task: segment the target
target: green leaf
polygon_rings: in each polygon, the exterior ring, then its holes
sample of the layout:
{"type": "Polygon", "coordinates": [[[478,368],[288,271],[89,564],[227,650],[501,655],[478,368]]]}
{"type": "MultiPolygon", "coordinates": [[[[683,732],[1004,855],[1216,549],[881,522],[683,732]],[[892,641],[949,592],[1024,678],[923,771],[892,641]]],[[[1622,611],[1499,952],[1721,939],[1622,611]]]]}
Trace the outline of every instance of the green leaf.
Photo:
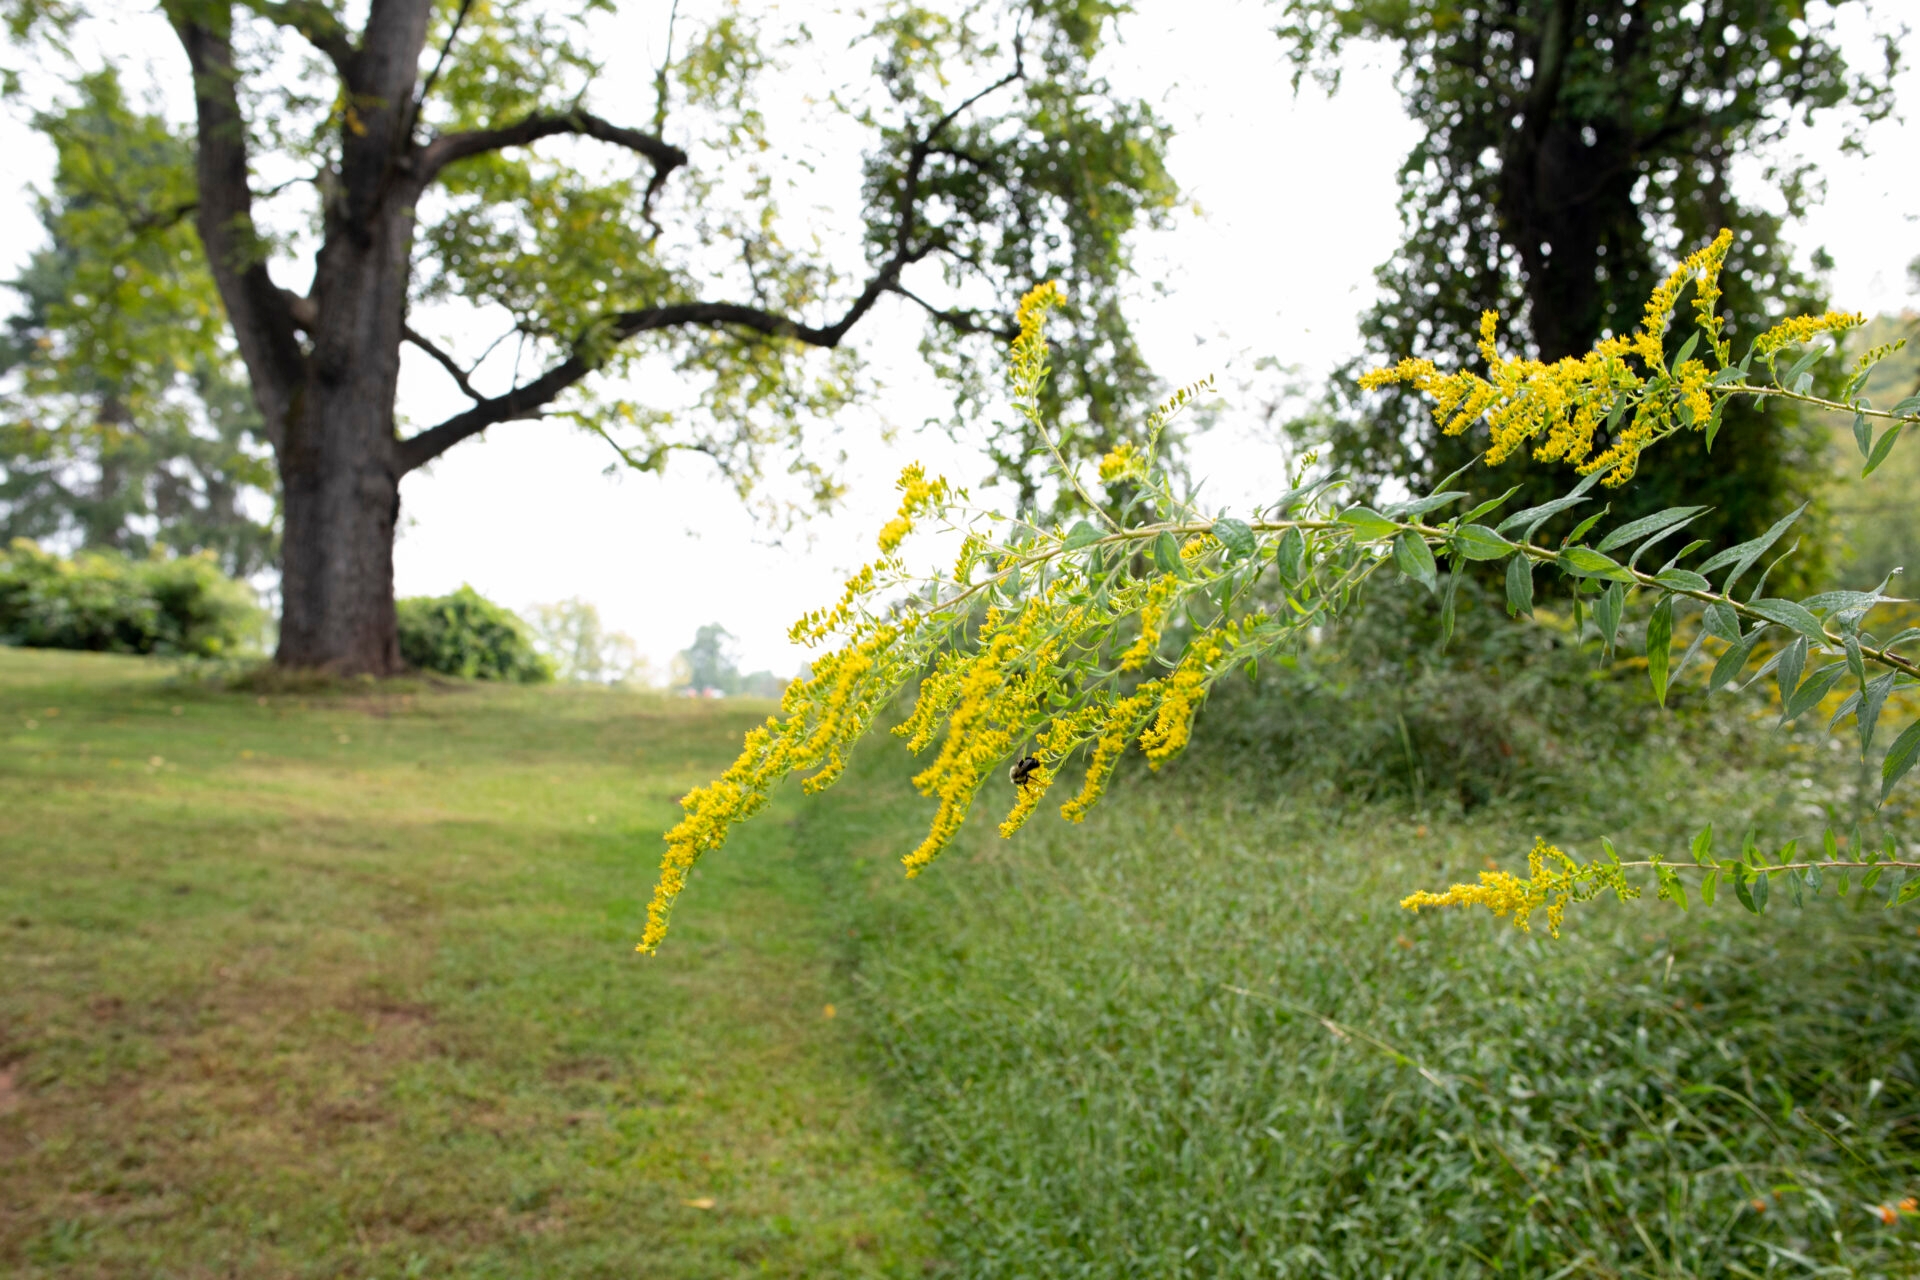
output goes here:
{"type": "Polygon", "coordinates": [[[1877,721],[1897,679],[1898,673],[1890,671],[1863,685],[1856,715],[1856,722],[1861,743],[1862,760],[1866,758],[1876,731],[1877,721]]]}
{"type": "Polygon", "coordinates": [[[1701,334],[1696,329],[1683,344],[1673,359],[1672,366],[1676,369],[1690,358],[1697,347],[1701,334]]]}
{"type": "MultiPolygon", "coordinates": [[[[1756,902],[1753,885],[1749,883],[1749,873],[1744,870],[1733,872],[1731,877],[1738,900],[1748,911],[1757,915],[1761,912],[1762,906],[1756,902]]],[[[1765,883],[1762,877],[1759,882],[1765,883]]]]}
{"type": "Polygon", "coordinates": [[[1920,720],[1915,720],[1893,742],[1882,765],[1882,788],[1880,803],[1884,803],[1895,785],[1920,759],[1920,720]]]}
{"type": "Polygon", "coordinates": [[[1622,584],[1615,583],[1595,602],[1594,613],[1600,628],[1603,647],[1603,656],[1611,655],[1617,640],[1618,630],[1624,611],[1625,589],[1622,584]]]}
{"type": "Polygon", "coordinates": [[[1805,667],[1809,646],[1805,638],[1796,637],[1774,659],[1779,698],[1783,708],[1788,704],[1793,693],[1799,686],[1805,667]]]}
{"type": "Polygon", "coordinates": [[[1563,541],[1563,544],[1569,543],[1574,544],[1580,543],[1585,536],[1610,510],[1610,502],[1599,512],[1589,516],[1577,525],[1563,541]]]}
{"type": "Polygon", "coordinates": [[[1063,550],[1069,551],[1076,550],[1099,540],[1102,535],[1101,530],[1086,520],[1076,522],[1063,541],[1063,550]]]}
{"type": "Polygon", "coordinates": [[[1587,500],[1584,495],[1604,476],[1605,472],[1597,471],[1586,477],[1568,494],[1510,516],[1498,526],[1496,531],[1505,536],[1511,529],[1525,527],[1519,541],[1529,540],[1540,525],[1557,513],[1587,500]]]}
{"type": "Polygon", "coordinates": [[[1826,352],[1823,346],[1816,344],[1813,348],[1802,354],[1790,368],[1783,381],[1776,385],[1792,387],[1826,352]]]}
{"type": "Polygon", "coordinates": [[[1920,412],[1920,393],[1908,397],[1894,405],[1891,412],[1895,417],[1905,417],[1920,412]]]}
{"type": "Polygon", "coordinates": [[[1649,676],[1658,704],[1663,706],[1667,687],[1673,620],[1673,596],[1662,596],[1652,611],[1647,630],[1647,653],[1649,676]]]}
{"type": "Polygon", "coordinates": [[[1669,508],[1658,513],[1632,521],[1609,533],[1596,547],[1597,551],[1606,552],[1645,536],[1664,530],[1693,518],[1709,508],[1703,506],[1669,508]]]}
{"type": "Polygon", "coordinates": [[[1690,848],[1694,860],[1701,865],[1712,865],[1710,856],[1713,842],[1713,827],[1710,823],[1692,839],[1690,848]]]}
{"type": "Polygon", "coordinates": [[[1906,423],[1897,423],[1882,433],[1868,458],[1862,473],[1863,477],[1871,475],[1888,457],[1893,446],[1905,428],[1906,423]]]}
{"type": "Polygon", "coordinates": [[[1286,529],[1279,540],[1275,555],[1276,567],[1283,582],[1290,586],[1296,586],[1305,579],[1307,548],[1305,537],[1298,527],[1286,529]]]}
{"type": "Polygon", "coordinates": [[[1655,581],[1671,590],[1688,591],[1707,591],[1710,587],[1709,581],[1701,575],[1684,569],[1668,568],[1655,575],[1655,581]]]}
{"type": "Polygon", "coordinates": [[[1873,433],[1871,425],[1864,414],[1856,413],[1853,424],[1853,434],[1860,453],[1863,459],[1869,458],[1873,433]]]}
{"type": "Polygon", "coordinates": [[[1722,424],[1724,410],[1729,398],[1723,395],[1715,400],[1705,431],[1705,448],[1709,454],[1722,424]]]}
{"type": "Polygon", "coordinates": [[[1572,576],[1584,578],[1601,578],[1618,582],[1630,582],[1634,580],[1631,572],[1611,558],[1597,551],[1582,547],[1574,547],[1562,552],[1557,558],[1557,563],[1572,576]]]}
{"type": "Polygon", "coordinates": [[[1774,598],[1751,601],[1748,609],[1769,621],[1785,626],[1816,643],[1826,643],[1827,637],[1820,623],[1811,612],[1797,602],[1774,598]]]}
{"type": "Polygon", "coordinates": [[[1457,592],[1461,576],[1459,572],[1451,572],[1442,598],[1440,647],[1443,652],[1450,641],[1454,629],[1457,592]]]}
{"type": "Polygon", "coordinates": [[[1901,886],[1892,904],[1896,906],[1903,905],[1920,895],[1920,877],[1911,875],[1901,886]]]}
{"type": "Polygon", "coordinates": [[[1508,562],[1506,573],[1507,602],[1510,614],[1531,616],[1533,609],[1532,561],[1525,555],[1515,555],[1508,562]]]}
{"type": "Polygon", "coordinates": [[[1729,643],[1737,642],[1742,637],[1742,626],[1738,615],[1731,605],[1724,603],[1715,603],[1707,606],[1703,613],[1704,630],[1729,643]]]}
{"type": "Polygon", "coordinates": [[[1155,562],[1162,572],[1174,574],[1184,579],[1188,576],[1188,571],[1180,552],[1179,544],[1170,531],[1162,531],[1155,540],[1153,550],[1155,562]]]}
{"type": "Polygon", "coordinates": [[[1722,588],[1723,592],[1730,589],[1732,582],[1742,576],[1804,512],[1808,504],[1803,505],[1778,521],[1759,537],[1720,552],[1698,567],[1699,573],[1708,574],[1727,565],[1735,565],[1722,588]]]}
{"type": "Polygon", "coordinates": [[[1700,895],[1704,904],[1709,907],[1713,906],[1716,896],[1720,872],[1716,869],[1707,874],[1700,886],[1700,895]]]}
{"type": "Polygon", "coordinates": [[[1462,523],[1469,523],[1477,520],[1502,505],[1519,491],[1520,486],[1514,486],[1505,493],[1496,498],[1490,499],[1473,508],[1462,519],[1462,523]]]}
{"type": "Polygon", "coordinates": [[[1356,543],[1374,542],[1391,536],[1397,531],[1394,523],[1376,511],[1366,506],[1355,506],[1341,512],[1337,518],[1338,522],[1349,526],[1354,530],[1353,537],[1356,543]]]}
{"type": "Polygon", "coordinates": [[[1426,514],[1468,496],[1466,491],[1439,492],[1420,499],[1389,505],[1383,514],[1395,520],[1409,520],[1426,514]]]}
{"type": "Polygon", "coordinates": [[[1709,679],[1709,692],[1716,692],[1739,676],[1765,628],[1764,624],[1734,643],[1717,661],[1709,679]]]}
{"type": "Polygon", "coordinates": [[[1756,913],[1764,913],[1770,894],[1770,883],[1771,877],[1765,873],[1756,874],[1750,890],[1756,913]]]}
{"type": "Polygon", "coordinates": [[[1419,535],[1409,531],[1399,534],[1394,543],[1394,557],[1397,565],[1407,576],[1422,584],[1431,592],[1438,592],[1437,565],[1431,550],[1425,540],[1419,535]]]}
{"type": "Polygon", "coordinates": [[[1230,556],[1237,558],[1253,555],[1257,548],[1257,540],[1253,531],[1247,523],[1235,518],[1222,516],[1214,522],[1211,532],[1225,547],[1230,556]]]}
{"type": "Polygon", "coordinates": [[[1821,701],[1847,672],[1846,663],[1832,663],[1819,669],[1805,679],[1786,702],[1780,723],[1784,725],[1796,719],[1821,701]]]}
{"type": "Polygon", "coordinates": [[[1458,555],[1470,560],[1485,561],[1500,559],[1514,551],[1514,545],[1492,530],[1482,525],[1470,524],[1460,528],[1449,541],[1450,548],[1458,555]]]}

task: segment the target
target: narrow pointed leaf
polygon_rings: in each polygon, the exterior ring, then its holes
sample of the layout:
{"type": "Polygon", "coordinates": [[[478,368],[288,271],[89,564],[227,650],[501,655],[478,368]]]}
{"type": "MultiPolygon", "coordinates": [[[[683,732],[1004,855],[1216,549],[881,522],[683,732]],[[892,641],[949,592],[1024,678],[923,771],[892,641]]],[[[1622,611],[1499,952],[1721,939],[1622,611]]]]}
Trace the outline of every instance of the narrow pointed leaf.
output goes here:
{"type": "Polygon", "coordinates": [[[1662,596],[1652,611],[1647,630],[1647,654],[1649,675],[1657,703],[1663,706],[1667,689],[1673,619],[1673,596],[1662,596]]]}
{"type": "Polygon", "coordinates": [[[1873,448],[1862,471],[1862,477],[1870,476],[1888,457],[1894,445],[1905,428],[1906,423],[1898,423],[1883,432],[1873,448]]]}
{"type": "Polygon", "coordinates": [[[1630,522],[1611,532],[1596,546],[1596,550],[1606,552],[1651,534],[1665,530],[1676,524],[1683,522],[1707,510],[1705,506],[1671,508],[1630,522]]]}
{"type": "Polygon", "coordinates": [[[1765,628],[1764,624],[1734,643],[1717,661],[1709,680],[1710,691],[1717,692],[1740,674],[1765,628]]]}
{"type": "Polygon", "coordinates": [[[1893,742],[1882,765],[1882,789],[1880,801],[1883,805],[1895,785],[1920,759],[1920,720],[1915,720],[1893,742]]]}
{"type": "Polygon", "coordinates": [[[1531,560],[1525,555],[1516,555],[1509,561],[1506,572],[1506,583],[1507,599],[1510,612],[1516,615],[1532,616],[1534,601],[1531,560]]]}

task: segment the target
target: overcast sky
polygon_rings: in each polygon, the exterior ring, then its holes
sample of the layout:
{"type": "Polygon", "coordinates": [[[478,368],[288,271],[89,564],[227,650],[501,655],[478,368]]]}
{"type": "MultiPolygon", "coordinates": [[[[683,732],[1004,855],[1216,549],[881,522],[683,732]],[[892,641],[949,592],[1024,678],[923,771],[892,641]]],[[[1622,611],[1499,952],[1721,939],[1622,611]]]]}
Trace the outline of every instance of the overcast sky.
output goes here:
{"type": "MultiPolygon", "coordinates": [[[[897,307],[873,315],[854,337],[888,392],[842,425],[850,497],[838,511],[781,537],[756,523],[701,459],[678,457],[661,477],[607,472],[607,445],[559,422],[505,424],[403,481],[404,528],[395,555],[400,594],[440,593],[466,583],[513,607],[579,595],[662,667],[703,622],[719,621],[739,637],[745,665],[789,674],[805,656],[784,640],[792,618],[836,596],[841,575],[869,557],[872,537],[894,500],[890,483],[903,463],[916,457],[966,483],[984,469],[970,446],[914,427],[942,406],[941,392],[917,366],[918,315],[897,307]],[[891,443],[879,439],[883,423],[899,429],[891,443]]],[[[1138,258],[1143,278],[1166,288],[1142,294],[1134,317],[1156,371],[1175,383],[1213,374],[1228,388],[1268,356],[1318,376],[1357,346],[1355,320],[1371,299],[1371,271],[1397,243],[1394,168],[1413,140],[1382,51],[1353,56],[1335,100],[1310,87],[1294,97],[1266,5],[1228,0],[1140,0],[1107,67],[1120,90],[1150,100],[1176,130],[1170,162],[1191,203],[1171,231],[1148,237],[1138,258]]],[[[1871,312],[1913,305],[1904,266],[1920,252],[1920,131],[1896,119],[1874,129],[1868,159],[1838,154],[1838,130],[1801,131],[1791,145],[1822,165],[1827,196],[1793,238],[1804,253],[1822,245],[1835,257],[1834,305],[1871,312]]],[[[0,122],[10,195],[0,206],[0,275],[11,276],[40,239],[28,196],[50,173],[51,155],[17,114],[0,122]]],[[[1279,486],[1280,451],[1246,427],[1231,425],[1196,447],[1211,503],[1244,506],[1279,486]]],[[[134,7],[106,38],[119,58],[160,88],[171,114],[186,114],[183,59],[157,16],[134,7]]],[[[626,1],[614,23],[637,68],[647,66],[666,0],[626,1]]],[[[430,368],[410,363],[400,408],[416,422],[458,405],[430,368]]],[[[820,217],[857,209],[857,156],[850,151],[821,166],[820,217]]],[[[1909,70],[1900,83],[1901,100],[1920,111],[1920,76],[1909,70]]],[[[611,69],[632,71],[623,48],[611,69]]]]}

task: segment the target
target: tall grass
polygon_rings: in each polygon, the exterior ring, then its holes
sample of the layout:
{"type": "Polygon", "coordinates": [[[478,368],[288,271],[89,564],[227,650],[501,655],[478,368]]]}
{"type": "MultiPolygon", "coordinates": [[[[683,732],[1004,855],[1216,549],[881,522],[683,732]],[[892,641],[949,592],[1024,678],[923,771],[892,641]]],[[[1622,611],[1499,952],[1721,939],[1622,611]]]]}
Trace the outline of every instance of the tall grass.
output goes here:
{"type": "MultiPolygon", "coordinates": [[[[921,808],[878,751],[828,803],[805,811],[800,838],[835,867],[848,847],[870,868],[870,893],[845,906],[858,932],[864,1020],[887,1066],[912,1152],[932,1188],[948,1264],[965,1277],[1920,1275],[1920,1230],[1897,1202],[1920,1191],[1920,958],[1912,916],[1824,901],[1755,920],[1730,903],[1685,917],[1665,904],[1596,905],[1578,913],[1559,942],[1476,915],[1406,915],[1393,905],[1407,889],[1471,876],[1490,852],[1523,852],[1535,823],[1487,809],[1425,827],[1379,807],[1342,815],[1239,780],[1137,778],[1082,828],[1039,822],[1013,844],[982,834],[910,886],[878,855],[906,849],[921,808]]],[[[1728,802],[1758,808],[1767,787],[1728,802]]],[[[1676,780],[1645,777],[1649,796],[1676,780]]]]}

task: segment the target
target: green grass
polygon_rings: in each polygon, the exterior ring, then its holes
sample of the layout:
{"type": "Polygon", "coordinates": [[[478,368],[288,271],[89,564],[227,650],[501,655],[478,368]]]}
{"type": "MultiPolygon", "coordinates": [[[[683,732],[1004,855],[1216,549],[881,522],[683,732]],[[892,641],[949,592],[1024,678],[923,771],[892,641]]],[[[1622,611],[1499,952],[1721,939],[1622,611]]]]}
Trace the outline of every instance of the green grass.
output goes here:
{"type": "MultiPolygon", "coordinates": [[[[1592,814],[1528,818],[1497,805],[1420,825],[1383,805],[1339,815],[1266,780],[1124,771],[1108,804],[1077,829],[1046,817],[1008,843],[984,823],[911,885],[895,864],[927,817],[892,744],[871,743],[826,797],[781,799],[699,870],[659,959],[630,952],[672,798],[721,769],[761,709],[559,688],[428,686],[215,693],[141,660],[0,651],[0,1273],[26,1277],[397,1276],[1610,1277],[1920,1276],[1920,1217],[1883,1224],[1874,1208],[1920,1193],[1920,917],[1822,901],[1755,920],[1727,903],[1686,917],[1650,901],[1579,909],[1558,943],[1476,915],[1398,912],[1396,898],[1522,854],[1534,831],[1590,852],[1592,814]]],[[[1648,765],[1633,794],[1642,848],[1688,831],[1698,777],[1722,777],[1710,817],[1759,823],[1770,845],[1821,820],[1822,747],[1735,745],[1648,765]]]]}
{"type": "Polygon", "coordinates": [[[145,660],[0,650],[0,1160],[0,1271],[12,1276],[791,1276],[920,1274],[931,1247],[921,1193],[890,1145],[856,1033],[824,1008],[849,994],[843,938],[829,922],[816,869],[793,854],[783,805],[755,824],[679,913],[671,953],[645,961],[631,947],[672,798],[725,765],[756,710],[566,689],[418,688],[258,695],[197,689],[145,660]]]}
{"type": "MultiPolygon", "coordinates": [[[[1884,1224],[1874,1208],[1920,1193],[1920,956],[1911,913],[1820,902],[1754,919],[1727,899],[1689,916],[1651,900],[1577,908],[1562,939],[1522,934],[1482,913],[1405,913],[1393,905],[1407,890],[1469,878],[1495,853],[1511,866],[1531,843],[1531,826],[1513,813],[1420,825],[1378,807],[1341,819],[1263,785],[1135,772],[1083,828],[1044,819],[1005,843],[985,823],[910,887],[886,860],[913,846],[926,811],[877,745],[842,786],[804,814],[801,839],[826,857],[851,845],[867,859],[846,905],[864,918],[859,1015],[887,1060],[899,1121],[931,1189],[945,1257],[965,1277],[1920,1276],[1920,1219],[1884,1224]]],[[[1750,794],[1725,798],[1775,820],[1806,821],[1785,773],[1752,775],[1750,794]]],[[[1689,782],[1650,770],[1642,803],[1650,830],[1679,822],[1689,782]]],[[[1591,835],[1571,815],[1543,832],[1589,852],[1591,835]]]]}

